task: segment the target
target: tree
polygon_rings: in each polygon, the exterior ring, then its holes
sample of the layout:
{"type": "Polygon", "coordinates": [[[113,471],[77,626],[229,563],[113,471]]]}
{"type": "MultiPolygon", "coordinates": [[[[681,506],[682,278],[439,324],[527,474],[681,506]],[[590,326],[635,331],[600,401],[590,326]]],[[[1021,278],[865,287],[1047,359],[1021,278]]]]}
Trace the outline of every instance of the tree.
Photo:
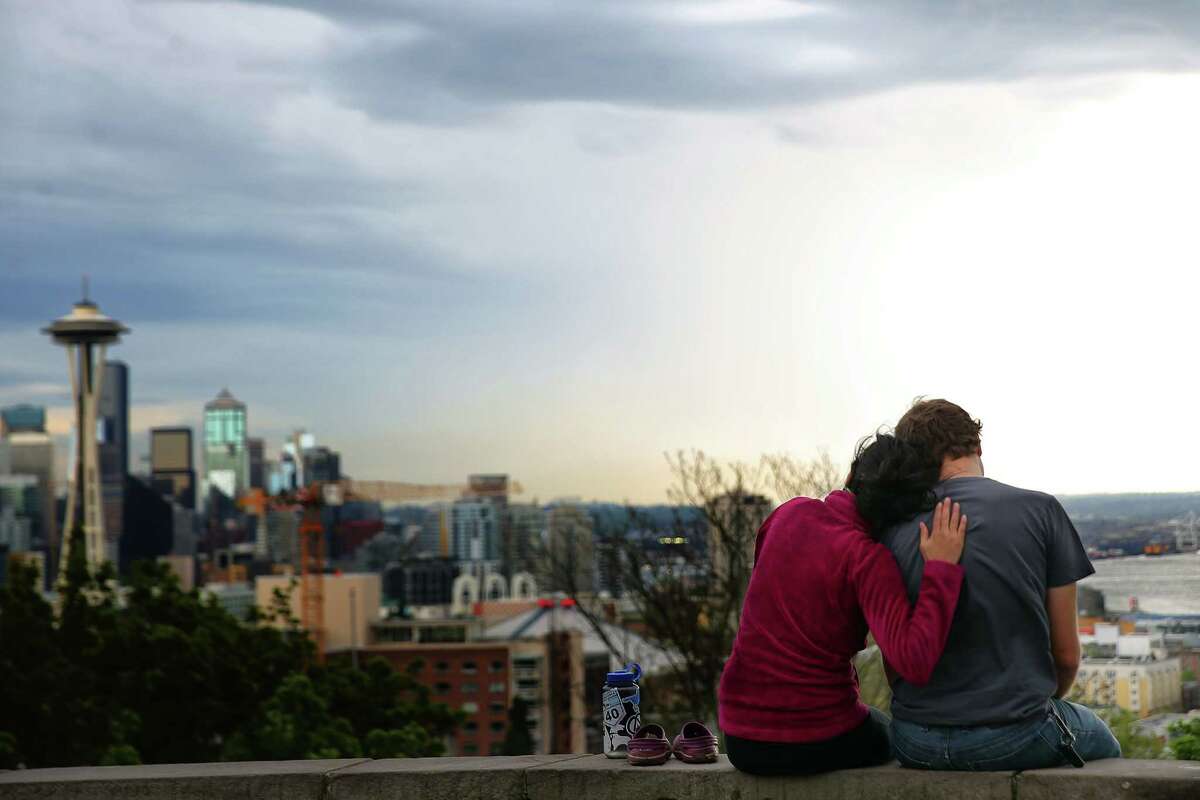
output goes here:
{"type": "Polygon", "coordinates": [[[398,671],[381,657],[372,657],[358,670],[347,659],[337,659],[312,672],[315,686],[340,716],[347,720],[355,737],[362,743],[364,752],[372,757],[415,757],[436,756],[444,754],[443,740],[464,721],[465,716],[440,703],[431,703],[431,690],[416,679],[422,667],[420,662],[412,662],[405,671],[398,671]]]}
{"type": "Polygon", "coordinates": [[[1171,725],[1169,729],[1169,747],[1176,758],[1182,760],[1200,761],[1200,718],[1192,718],[1179,721],[1171,725]]]}
{"type": "Polygon", "coordinates": [[[528,755],[533,753],[533,742],[528,717],[529,705],[527,701],[518,695],[513,701],[508,712],[508,725],[503,745],[502,754],[507,756],[528,755]]]}
{"type": "Polygon", "coordinates": [[[244,729],[234,734],[225,745],[222,754],[225,760],[277,760],[360,757],[363,749],[348,721],[331,713],[326,699],[319,694],[309,677],[302,673],[291,673],[264,706],[257,719],[244,729]]]}
{"type": "Polygon", "coordinates": [[[148,561],[135,564],[124,587],[119,587],[109,566],[92,573],[86,565],[81,531],[77,529],[60,594],[60,608],[57,614],[35,588],[35,570],[14,561],[7,585],[0,589],[0,766],[54,766],[211,761],[223,758],[295,758],[369,754],[395,756],[440,754],[443,738],[457,727],[462,716],[435,702],[411,675],[397,673],[384,662],[369,662],[361,672],[341,663],[316,665],[313,643],[292,616],[282,592],[249,623],[241,622],[195,591],[184,592],[167,566],[148,561]],[[256,623],[274,618],[286,622],[282,629],[256,623]]]}
{"type": "MultiPolygon", "coordinates": [[[[756,465],[739,462],[724,464],[699,451],[666,455],[675,479],[667,494],[677,510],[667,523],[633,508],[627,509],[622,530],[597,532],[613,551],[608,562],[619,572],[623,598],[650,639],[661,646],[669,659],[668,675],[655,677],[656,714],[700,718],[713,723],[716,717],[716,687],[733,642],[753,564],[755,538],[761,524],[776,502],[801,494],[820,497],[840,485],[840,472],[826,453],[808,463],[783,455],[764,456],[756,465]]],[[[621,643],[604,624],[610,606],[595,596],[590,585],[581,585],[572,563],[548,549],[541,554],[555,578],[619,662],[629,660],[621,643]]]]}
{"type": "Polygon", "coordinates": [[[1141,733],[1137,726],[1138,718],[1131,712],[1112,706],[1095,710],[1097,714],[1104,720],[1118,741],[1124,758],[1149,759],[1164,757],[1164,745],[1157,737],[1141,733]]]}

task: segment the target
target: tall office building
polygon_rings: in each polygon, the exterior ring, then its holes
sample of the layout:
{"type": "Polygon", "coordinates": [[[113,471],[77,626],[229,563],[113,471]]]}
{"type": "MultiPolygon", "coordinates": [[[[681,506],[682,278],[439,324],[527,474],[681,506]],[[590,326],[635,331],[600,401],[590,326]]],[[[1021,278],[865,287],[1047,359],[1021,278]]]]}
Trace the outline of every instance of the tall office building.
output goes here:
{"type": "Polygon", "coordinates": [[[245,404],[237,400],[227,389],[223,389],[216,398],[205,405],[204,414],[204,429],[205,481],[210,488],[216,488],[230,498],[235,498],[249,487],[249,455],[246,431],[247,412],[245,404]]]}
{"type": "Polygon", "coordinates": [[[451,520],[453,551],[453,557],[460,562],[497,562],[500,556],[499,537],[499,516],[494,503],[487,499],[463,499],[454,503],[451,510],[451,520]]]}
{"type": "Polygon", "coordinates": [[[522,503],[509,505],[506,511],[506,519],[504,549],[502,556],[504,561],[504,571],[509,577],[520,572],[535,572],[539,555],[543,550],[546,527],[546,513],[539,505],[522,503]]]}
{"type": "Polygon", "coordinates": [[[122,574],[126,573],[134,562],[141,560],[154,560],[172,553],[175,524],[175,506],[171,499],[160,494],[157,489],[140,478],[128,476],[126,491],[127,504],[119,551],[120,559],[119,567],[122,574]]]}
{"type": "Polygon", "coordinates": [[[45,432],[45,407],[26,404],[20,404],[0,409],[0,436],[23,432],[45,432]]]}
{"type": "Polygon", "coordinates": [[[107,558],[114,563],[119,563],[119,544],[122,538],[125,515],[126,483],[129,460],[129,369],[125,363],[118,361],[105,361],[97,418],[101,490],[104,513],[107,558]]]}
{"type": "Polygon", "coordinates": [[[34,523],[40,519],[41,503],[38,490],[38,478],[32,475],[0,475],[0,550],[5,554],[12,552],[26,552],[33,549],[33,537],[34,523]]]}
{"type": "Polygon", "coordinates": [[[263,438],[247,438],[247,444],[249,464],[249,489],[266,489],[266,474],[267,468],[265,456],[265,443],[263,438]]]}
{"type": "Polygon", "coordinates": [[[125,363],[118,361],[105,361],[104,372],[98,410],[99,445],[102,482],[122,483],[129,470],[129,368],[125,363]]]}
{"type": "Polygon", "coordinates": [[[306,461],[304,455],[307,451],[316,447],[315,436],[303,430],[297,430],[282,444],[280,462],[280,470],[281,490],[286,491],[297,489],[307,485],[312,479],[305,473],[306,461]]]}
{"type": "Polygon", "coordinates": [[[554,590],[572,593],[590,594],[595,590],[596,577],[595,550],[593,541],[594,521],[587,509],[574,501],[556,503],[550,507],[547,514],[547,536],[546,559],[541,565],[542,585],[554,590]]]}
{"type": "Polygon", "coordinates": [[[27,404],[0,409],[0,474],[31,475],[37,478],[37,490],[39,509],[33,516],[31,535],[33,549],[49,548],[56,550],[58,546],[55,506],[55,461],[53,440],[45,429],[45,409],[27,404]]]}
{"type": "Polygon", "coordinates": [[[341,480],[340,461],[340,453],[323,446],[316,446],[303,450],[303,472],[306,483],[321,482],[335,482],[341,480]]]}
{"type": "Polygon", "coordinates": [[[511,531],[509,525],[508,505],[509,475],[501,473],[469,475],[467,488],[463,495],[465,499],[483,500],[492,504],[495,515],[496,558],[500,560],[500,572],[507,579],[511,579],[513,572],[511,531]]]}
{"type": "Polygon", "coordinates": [[[168,496],[184,508],[194,510],[196,506],[196,478],[193,459],[192,429],[188,427],[161,427],[151,429],[151,479],[154,486],[161,494],[168,496]]]}
{"type": "Polygon", "coordinates": [[[736,595],[745,590],[753,565],[757,530],[773,508],[770,500],[764,496],[745,492],[730,492],[718,498],[712,509],[708,525],[706,545],[710,574],[719,584],[737,584],[726,586],[724,590],[736,595]]]}

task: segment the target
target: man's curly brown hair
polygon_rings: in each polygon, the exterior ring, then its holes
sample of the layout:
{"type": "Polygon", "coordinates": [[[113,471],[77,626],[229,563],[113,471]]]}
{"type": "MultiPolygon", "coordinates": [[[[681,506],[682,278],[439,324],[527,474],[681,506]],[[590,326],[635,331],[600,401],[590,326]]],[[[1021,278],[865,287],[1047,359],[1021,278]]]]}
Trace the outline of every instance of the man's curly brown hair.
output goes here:
{"type": "Polygon", "coordinates": [[[979,420],[972,418],[962,407],[943,399],[928,399],[918,398],[895,426],[895,435],[901,439],[926,449],[938,465],[946,458],[959,458],[975,454],[980,449],[982,425],[979,420]]]}

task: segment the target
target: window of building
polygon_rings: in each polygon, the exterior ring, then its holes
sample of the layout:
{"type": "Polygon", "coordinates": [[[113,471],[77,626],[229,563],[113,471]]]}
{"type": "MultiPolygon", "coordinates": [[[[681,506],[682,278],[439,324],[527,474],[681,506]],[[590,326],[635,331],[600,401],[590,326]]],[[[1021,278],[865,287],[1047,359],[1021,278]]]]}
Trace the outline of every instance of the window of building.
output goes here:
{"type": "Polygon", "coordinates": [[[464,674],[470,674],[472,675],[477,673],[477,664],[473,661],[464,661],[461,666],[461,672],[464,674]]]}
{"type": "Polygon", "coordinates": [[[489,704],[489,709],[492,714],[506,714],[507,710],[504,704],[497,702],[493,702],[489,704]]]}
{"type": "Polygon", "coordinates": [[[479,690],[479,685],[475,683],[464,683],[460,685],[460,691],[466,694],[477,693],[479,690]]]}
{"type": "Polygon", "coordinates": [[[469,756],[478,754],[478,745],[472,742],[470,743],[463,743],[462,750],[463,754],[469,756]]]}
{"type": "Polygon", "coordinates": [[[435,684],[434,690],[434,694],[441,695],[448,694],[451,688],[450,684],[443,682],[439,682],[435,684]]]}
{"type": "Polygon", "coordinates": [[[505,665],[503,661],[496,660],[491,662],[490,667],[490,671],[493,673],[499,673],[504,671],[505,665]]]}
{"type": "Polygon", "coordinates": [[[462,711],[469,714],[473,714],[478,713],[478,705],[474,702],[464,702],[460,707],[462,711]]]}
{"type": "Polygon", "coordinates": [[[505,693],[507,686],[502,682],[493,682],[489,684],[489,692],[494,694],[497,693],[505,693]]]}
{"type": "Polygon", "coordinates": [[[420,641],[430,643],[453,643],[466,641],[466,628],[459,626],[427,626],[420,628],[420,641]]]}
{"type": "Polygon", "coordinates": [[[435,664],[435,671],[439,674],[446,674],[449,670],[449,666],[448,662],[444,661],[440,661],[435,664]]]}
{"type": "Polygon", "coordinates": [[[500,733],[504,731],[506,726],[504,722],[494,721],[489,726],[491,731],[496,733],[500,733]]]}
{"type": "Polygon", "coordinates": [[[474,732],[478,730],[478,724],[473,720],[468,720],[464,725],[464,730],[468,732],[474,732]]]}
{"type": "Polygon", "coordinates": [[[504,746],[502,742],[493,742],[490,746],[489,750],[489,754],[493,756],[503,755],[503,748],[504,746]]]}

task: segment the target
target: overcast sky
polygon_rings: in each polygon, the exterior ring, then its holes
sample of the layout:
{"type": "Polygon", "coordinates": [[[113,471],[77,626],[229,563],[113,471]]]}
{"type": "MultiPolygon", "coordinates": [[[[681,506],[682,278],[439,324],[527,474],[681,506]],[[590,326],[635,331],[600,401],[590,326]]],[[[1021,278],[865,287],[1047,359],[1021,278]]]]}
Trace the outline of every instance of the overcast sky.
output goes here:
{"type": "Polygon", "coordinates": [[[91,274],[94,300],[134,330],[114,354],[131,365],[136,450],[151,424],[198,424],[203,403],[225,385],[249,405],[250,428],[275,450],[284,432],[301,425],[343,453],[343,467],[356,478],[459,481],[470,471],[509,471],[534,495],[660,501],[669,480],[663,451],[694,447],[733,460],[781,450],[807,457],[823,447],[844,463],[858,437],[897,419],[915,395],[947,396],[983,419],[986,469],[997,479],[1056,492],[1200,489],[1195,463],[1198,375],[1196,186],[1200,184],[1200,6],[1177,2],[792,2],[781,0],[492,0],[251,3],[0,0],[0,403],[47,403],[58,432],[69,426],[65,359],[37,329],[77,299],[81,272],[91,274]]]}

